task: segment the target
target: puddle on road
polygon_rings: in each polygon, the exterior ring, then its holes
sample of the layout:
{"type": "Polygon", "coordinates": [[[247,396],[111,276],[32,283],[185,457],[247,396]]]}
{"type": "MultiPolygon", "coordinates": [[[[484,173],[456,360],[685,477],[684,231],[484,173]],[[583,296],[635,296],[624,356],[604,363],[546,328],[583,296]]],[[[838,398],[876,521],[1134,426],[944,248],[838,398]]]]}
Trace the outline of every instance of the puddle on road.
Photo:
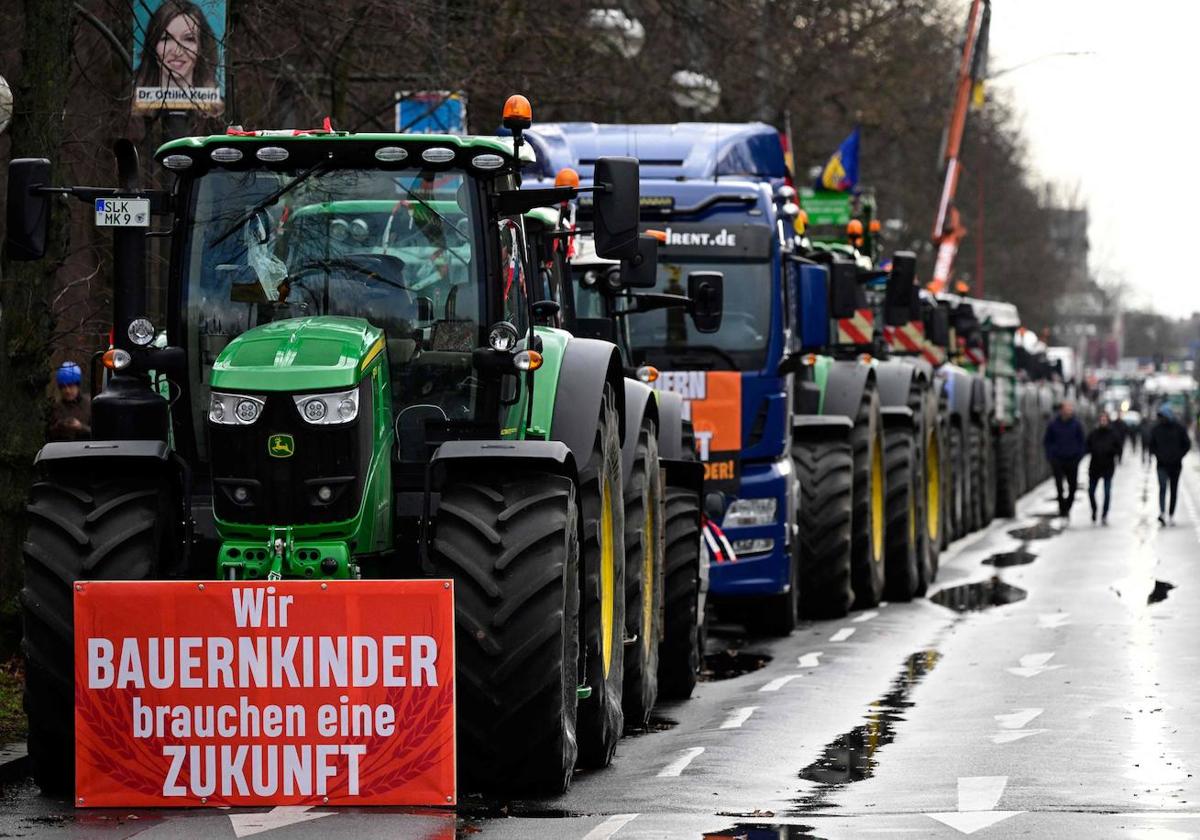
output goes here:
{"type": "Polygon", "coordinates": [[[1013,551],[994,554],[982,561],[983,564],[998,567],[1009,567],[1029,564],[1033,562],[1038,556],[1021,548],[1013,551]]]}
{"type": "Polygon", "coordinates": [[[1176,587],[1172,583],[1156,579],[1153,590],[1149,594],[1147,600],[1148,605],[1158,603],[1166,599],[1170,591],[1176,587]]]}
{"type": "Polygon", "coordinates": [[[818,835],[812,833],[815,829],[810,826],[786,824],[766,824],[744,823],[715,832],[705,832],[702,836],[704,840],[732,838],[739,840],[819,840],[818,835]]]}
{"type": "Polygon", "coordinates": [[[726,650],[705,654],[703,667],[698,679],[703,682],[726,680],[759,670],[767,665],[773,659],[770,655],[759,652],[743,651],[736,649],[726,649],[726,650]]]}
{"type": "Polygon", "coordinates": [[[1007,583],[998,577],[994,576],[987,580],[943,588],[928,598],[933,602],[958,612],[977,611],[1013,603],[1023,600],[1028,596],[1026,590],[1007,583]]]}
{"type": "Polygon", "coordinates": [[[940,655],[935,649],[928,649],[909,656],[887,694],[870,705],[866,721],[827,745],[820,758],[799,773],[800,778],[817,783],[817,787],[797,801],[795,812],[810,812],[824,807],[824,799],[836,788],[871,777],[878,763],[878,751],[895,739],[895,725],[904,719],[904,711],[912,707],[909,697],[916,684],[937,665],[940,655]]]}
{"type": "Polygon", "coordinates": [[[1009,530],[1008,535],[1023,542],[1050,538],[1062,534],[1062,529],[1051,525],[1048,520],[1044,519],[1030,526],[1009,530]]]}
{"type": "Polygon", "coordinates": [[[624,737],[634,738],[653,733],[670,730],[678,725],[678,721],[673,720],[652,715],[644,728],[627,728],[624,733],[624,737]]]}

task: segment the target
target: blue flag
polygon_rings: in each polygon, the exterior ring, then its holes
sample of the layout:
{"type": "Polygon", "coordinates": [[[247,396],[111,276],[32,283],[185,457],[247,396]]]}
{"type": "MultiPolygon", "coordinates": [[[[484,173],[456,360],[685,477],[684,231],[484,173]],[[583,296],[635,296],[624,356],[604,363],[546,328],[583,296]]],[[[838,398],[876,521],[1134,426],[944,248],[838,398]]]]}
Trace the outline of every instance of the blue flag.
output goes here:
{"type": "Polygon", "coordinates": [[[858,173],[860,130],[857,126],[840,145],[824,166],[816,184],[816,189],[847,192],[857,187],[858,173]]]}

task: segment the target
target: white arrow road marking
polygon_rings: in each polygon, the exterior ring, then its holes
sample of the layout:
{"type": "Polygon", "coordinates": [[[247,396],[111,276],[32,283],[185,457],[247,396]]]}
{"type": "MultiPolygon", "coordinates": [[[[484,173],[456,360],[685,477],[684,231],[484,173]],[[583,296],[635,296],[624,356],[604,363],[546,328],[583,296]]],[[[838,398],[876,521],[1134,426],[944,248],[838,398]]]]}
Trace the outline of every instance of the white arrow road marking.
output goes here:
{"type": "Polygon", "coordinates": [[[673,777],[677,777],[681,775],[683,771],[694,759],[706,750],[702,747],[691,747],[679,751],[680,755],[665,767],[657,774],[659,778],[673,777]]]}
{"type": "Polygon", "coordinates": [[[620,814],[612,815],[585,835],[583,840],[608,840],[627,824],[640,815],[634,812],[633,814],[620,814]]]}
{"type": "Polygon", "coordinates": [[[731,729],[740,728],[753,714],[760,707],[756,706],[746,706],[731,711],[727,719],[720,725],[720,729],[731,729]]]}
{"type": "Polygon", "coordinates": [[[1029,730],[1020,729],[1016,730],[1010,730],[997,733],[991,736],[992,743],[997,745],[1015,742],[1029,736],[1044,733],[1047,729],[1031,729],[1029,730]]]}
{"type": "Polygon", "coordinates": [[[230,814],[229,818],[236,837],[241,838],[308,821],[332,816],[334,812],[323,812],[311,813],[312,806],[280,806],[266,812],[254,813],[230,814]]]}
{"type": "Polygon", "coordinates": [[[791,674],[774,679],[762,686],[759,690],[761,692],[775,692],[791,681],[797,679],[801,675],[795,674],[791,674]]]}
{"type": "Polygon", "coordinates": [[[852,619],[852,622],[859,623],[865,622],[871,620],[879,614],[877,611],[866,611],[852,619]]]}
{"type": "Polygon", "coordinates": [[[1049,660],[1055,656],[1054,652],[1046,652],[1025,655],[1020,658],[1020,667],[1006,669],[1009,673],[1026,678],[1035,676],[1041,673],[1063,667],[1059,665],[1048,665],[1049,660]]]}
{"type": "Polygon", "coordinates": [[[958,779],[957,812],[928,813],[926,815],[964,834],[970,834],[1000,822],[1024,811],[998,811],[994,810],[1002,795],[1008,779],[1005,775],[990,777],[962,777],[958,779]]]}
{"type": "Polygon", "coordinates": [[[824,653],[820,651],[803,654],[798,659],[798,667],[803,668],[811,668],[818,667],[820,663],[819,659],[824,653]]]}
{"type": "Polygon", "coordinates": [[[841,642],[851,637],[855,632],[856,628],[845,627],[840,629],[830,637],[830,642],[841,642]]]}
{"type": "Polygon", "coordinates": [[[1007,714],[995,715],[994,718],[1001,727],[1009,729],[1021,729],[1034,719],[1043,713],[1044,710],[1040,708],[1024,708],[1016,709],[1013,713],[1007,714]]]}
{"type": "Polygon", "coordinates": [[[1037,627],[1045,629],[1051,629],[1070,624],[1069,618],[1071,614],[1063,612],[1048,614],[1039,614],[1037,627]]]}

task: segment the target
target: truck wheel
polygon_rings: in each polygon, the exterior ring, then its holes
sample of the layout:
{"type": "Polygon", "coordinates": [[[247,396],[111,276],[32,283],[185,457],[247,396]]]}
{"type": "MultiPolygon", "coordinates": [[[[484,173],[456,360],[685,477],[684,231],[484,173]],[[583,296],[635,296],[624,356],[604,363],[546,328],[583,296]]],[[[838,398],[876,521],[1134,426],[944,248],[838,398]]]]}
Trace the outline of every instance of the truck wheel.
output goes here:
{"type": "Polygon", "coordinates": [[[967,468],[964,458],[964,445],[962,431],[951,418],[948,438],[949,442],[951,498],[949,499],[951,524],[950,535],[952,541],[967,535],[967,468]]]}
{"type": "Polygon", "coordinates": [[[910,601],[918,588],[920,581],[918,550],[917,455],[913,431],[909,429],[889,429],[884,432],[886,485],[886,598],[895,601],[910,601]]]}
{"type": "Polygon", "coordinates": [[[588,767],[606,767],[611,761],[624,726],[622,703],[624,666],[625,604],[624,509],[622,501],[621,451],[615,397],[611,385],[606,385],[591,456],[580,472],[580,488],[583,523],[583,560],[584,578],[582,607],[584,614],[583,646],[585,661],[585,685],[591,689],[590,696],[579,703],[579,762],[588,767]]]}
{"type": "Polygon", "coordinates": [[[576,727],[579,648],[579,549],[575,488],[570,480],[551,473],[481,470],[467,480],[452,480],[443,491],[435,520],[436,531],[425,572],[431,577],[453,579],[455,586],[458,768],[464,788],[509,794],[556,795],[567,790],[577,757],[576,727]]]}
{"type": "Polygon", "coordinates": [[[624,650],[623,710],[626,726],[643,727],[647,723],[659,692],[658,678],[663,616],[664,556],[664,532],[665,514],[656,427],[648,420],[640,428],[631,475],[627,484],[625,503],[625,636],[636,641],[624,650]]]}
{"type": "Polygon", "coordinates": [[[851,581],[851,541],[853,512],[854,460],[853,450],[849,441],[826,440],[795,443],[792,448],[793,461],[802,493],[798,514],[799,570],[798,581],[800,614],[812,618],[838,618],[847,615],[854,596],[851,581]]]}
{"type": "Polygon", "coordinates": [[[158,577],[160,563],[169,549],[171,486],[164,475],[124,475],[117,478],[74,465],[69,470],[52,470],[31,487],[26,540],[23,545],[24,583],[21,593],[24,631],[22,646],[26,662],[24,705],[29,724],[28,751],[34,781],[47,793],[70,793],[74,788],[74,673],[73,582],[80,580],[150,580],[158,577]]]}
{"type": "Polygon", "coordinates": [[[987,461],[984,450],[982,430],[977,423],[970,422],[967,431],[967,457],[969,473],[968,500],[969,527],[973,531],[981,530],[984,525],[985,490],[987,461]]]}
{"type": "Polygon", "coordinates": [[[879,397],[876,390],[864,391],[851,439],[853,447],[855,467],[853,491],[852,582],[856,608],[875,607],[882,598],[885,574],[885,507],[886,479],[883,461],[883,447],[879,397]]]}
{"type": "Polygon", "coordinates": [[[999,434],[996,441],[996,516],[1006,518],[1014,518],[1019,485],[1017,444],[1020,440],[1018,431],[1010,429],[999,434]]]}
{"type": "Polygon", "coordinates": [[[660,696],[678,701],[690,697],[698,678],[703,650],[704,628],[703,616],[699,615],[701,549],[700,500],[697,492],[685,488],[668,486],[666,490],[664,588],[664,634],[660,645],[658,677],[660,696]]]}

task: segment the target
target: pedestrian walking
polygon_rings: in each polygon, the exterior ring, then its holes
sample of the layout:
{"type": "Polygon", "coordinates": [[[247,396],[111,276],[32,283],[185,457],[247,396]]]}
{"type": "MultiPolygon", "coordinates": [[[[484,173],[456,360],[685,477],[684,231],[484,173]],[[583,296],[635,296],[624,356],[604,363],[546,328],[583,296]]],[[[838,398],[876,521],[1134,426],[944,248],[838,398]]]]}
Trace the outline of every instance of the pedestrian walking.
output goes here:
{"type": "MultiPolygon", "coordinates": [[[[1119,442],[1119,447],[1116,456],[1116,463],[1120,463],[1124,454],[1125,446],[1130,434],[1129,428],[1123,419],[1118,415],[1114,420],[1110,415],[1108,422],[1111,429],[1116,432],[1119,442]]],[[[1108,412],[1102,412],[1105,416],[1108,412]]]]}
{"type": "Polygon", "coordinates": [[[1086,451],[1084,430],[1082,424],[1074,415],[1074,403],[1070,400],[1064,400],[1060,405],[1058,414],[1047,427],[1043,441],[1045,453],[1053,472],[1060,515],[1065,520],[1069,519],[1070,511],[1077,488],[1078,466],[1086,451]]]}
{"type": "Polygon", "coordinates": [[[1158,419],[1151,432],[1149,448],[1156,461],[1159,486],[1159,503],[1160,513],[1158,519],[1160,525],[1174,524],[1179,479],[1181,474],[1183,460],[1191,445],[1187,430],[1174,416],[1172,409],[1164,403],[1158,410],[1158,419]],[[1166,503],[1169,489],[1169,507],[1166,503]]]}
{"type": "Polygon", "coordinates": [[[1123,437],[1111,422],[1107,412],[1101,412],[1098,418],[1098,426],[1087,435],[1086,446],[1089,457],[1088,474],[1089,478],[1088,493],[1093,524],[1097,521],[1097,508],[1096,491],[1098,484],[1103,483],[1103,505],[1100,511],[1100,523],[1106,527],[1110,503],[1112,479],[1123,445],[1123,437]]]}
{"type": "Polygon", "coordinates": [[[1150,445],[1152,433],[1155,423],[1151,418],[1147,417],[1142,422],[1140,428],[1142,447],[1141,446],[1142,462],[1144,466],[1149,466],[1152,458],[1150,445]]]}
{"type": "Polygon", "coordinates": [[[75,440],[91,438],[90,419],[90,397],[81,393],[81,370],[78,364],[68,361],[62,363],[56,372],[55,377],[59,392],[52,411],[49,439],[55,441],[75,440]]]}

